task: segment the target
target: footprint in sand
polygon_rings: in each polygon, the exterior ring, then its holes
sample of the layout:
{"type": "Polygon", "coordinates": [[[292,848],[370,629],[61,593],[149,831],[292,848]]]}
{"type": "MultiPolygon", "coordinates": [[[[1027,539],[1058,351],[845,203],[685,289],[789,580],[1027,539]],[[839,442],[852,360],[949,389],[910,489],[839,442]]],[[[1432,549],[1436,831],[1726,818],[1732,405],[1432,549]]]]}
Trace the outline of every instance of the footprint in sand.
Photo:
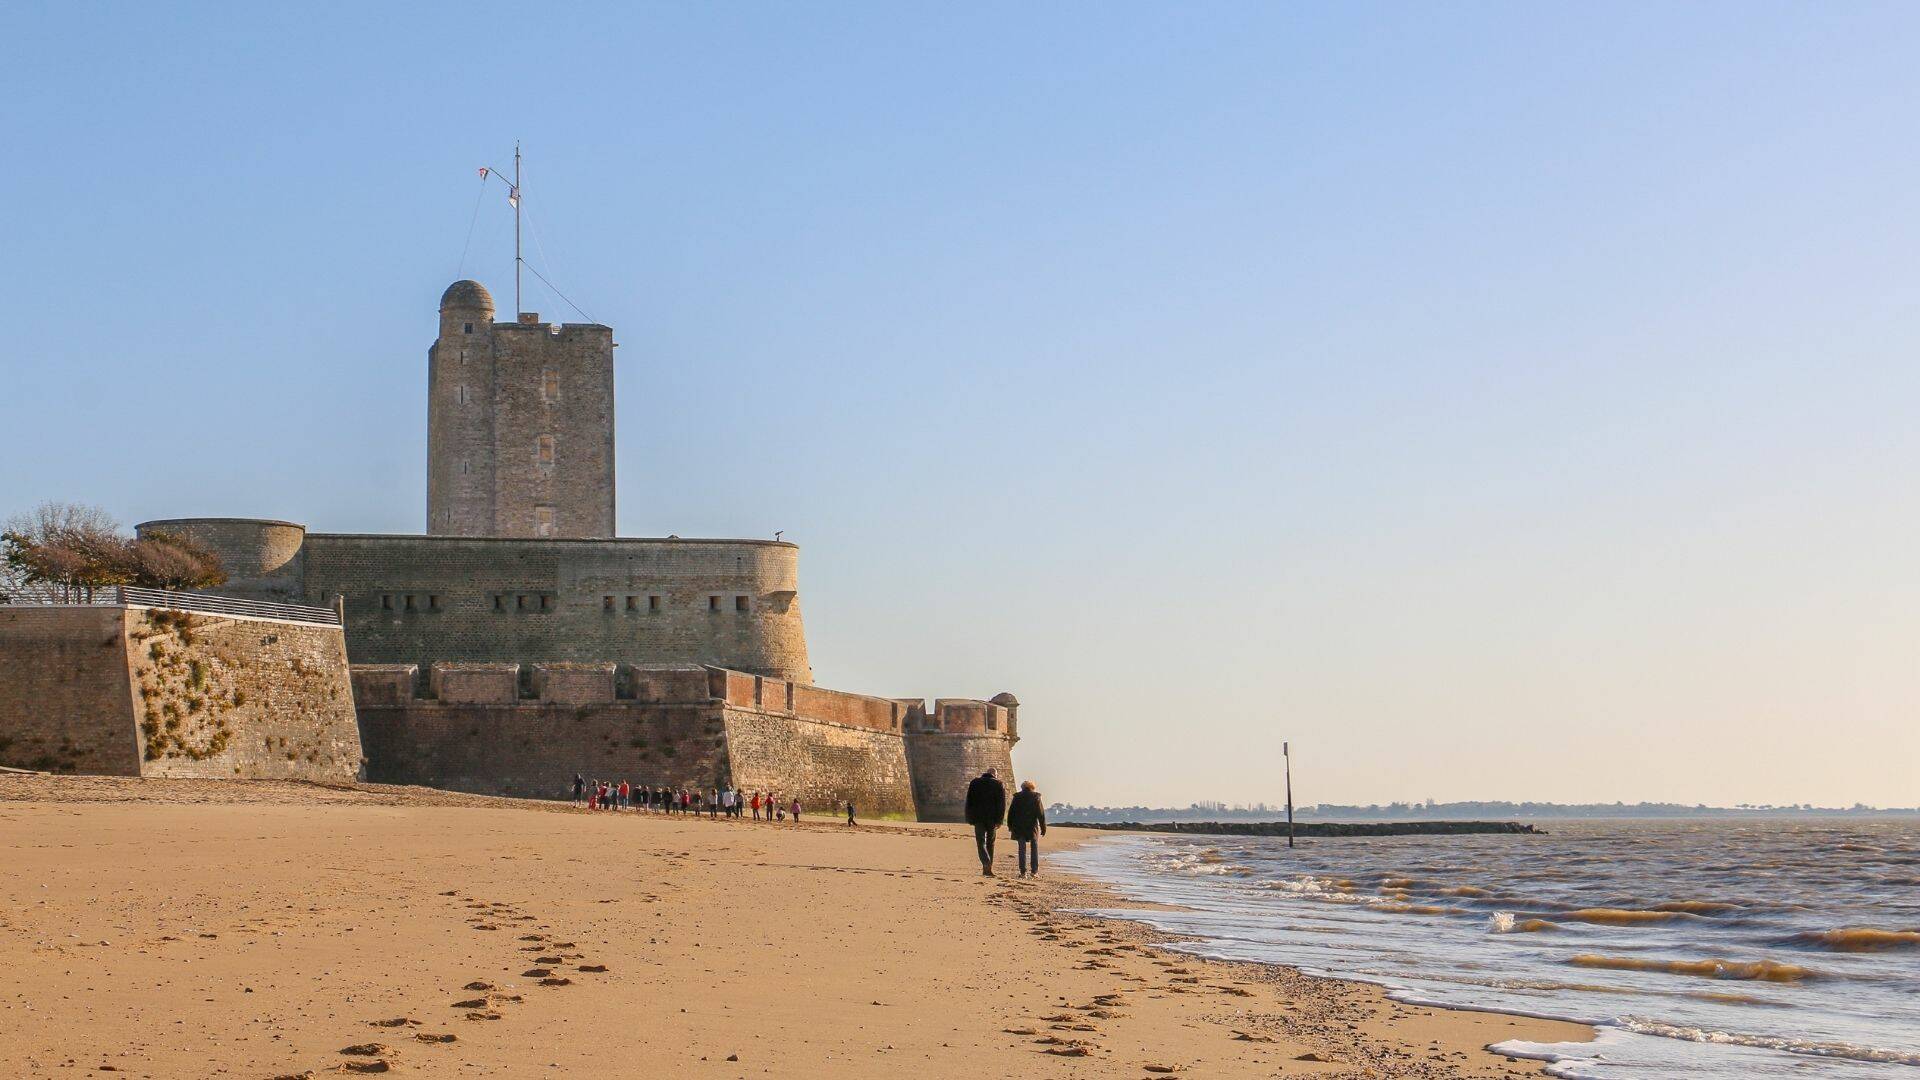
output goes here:
{"type": "Polygon", "coordinates": [[[370,1026],[385,1028],[393,1028],[419,1025],[420,1021],[406,1017],[398,1017],[389,1019],[369,1021],[370,1026]]]}
{"type": "Polygon", "coordinates": [[[1179,1072],[1181,1067],[1167,1065],[1153,1064],[1142,1065],[1142,1070],[1149,1073],[1162,1074],[1167,1074],[1179,1072]]]}
{"type": "Polygon", "coordinates": [[[440,1044],[456,1042],[458,1037],[450,1033],[423,1033],[415,1033],[414,1038],[422,1042],[440,1044]]]}
{"type": "Polygon", "coordinates": [[[603,964],[597,964],[593,965],[580,965],[577,970],[588,973],[603,973],[608,971],[608,966],[603,964]]]}
{"type": "Polygon", "coordinates": [[[560,956],[541,956],[535,958],[535,963],[542,964],[558,964],[562,962],[564,958],[560,956]]]}
{"type": "Polygon", "coordinates": [[[376,1073],[385,1073],[392,1070],[392,1066],[387,1060],[377,1060],[348,1062],[343,1064],[342,1068],[344,1072],[369,1074],[376,1073]]]}
{"type": "Polygon", "coordinates": [[[492,1011],[473,1011],[465,1013],[465,1019],[472,1021],[481,1021],[498,1020],[502,1018],[500,1013],[492,1011]]]}
{"type": "Polygon", "coordinates": [[[567,986],[572,984],[572,980],[564,977],[547,977],[539,980],[539,985],[546,986],[567,986]]]}
{"type": "Polygon", "coordinates": [[[489,982],[482,980],[476,980],[465,985],[463,989],[471,991],[491,991],[496,989],[495,985],[489,982]]]}
{"type": "Polygon", "coordinates": [[[1002,1030],[1006,1033],[1024,1036],[1032,1036],[1038,1034],[1037,1030],[1032,1028],[1007,1028],[1002,1030]]]}
{"type": "Polygon", "coordinates": [[[530,942],[539,942],[547,940],[547,936],[543,934],[536,934],[522,935],[519,940],[530,942]]]}
{"type": "Polygon", "coordinates": [[[474,924],[473,929],[480,931],[496,931],[500,928],[496,925],[485,923],[474,924]]]}
{"type": "Polygon", "coordinates": [[[552,969],[536,967],[523,972],[521,977],[528,978],[543,978],[552,975],[552,969]]]}
{"type": "Polygon", "coordinates": [[[379,1056],[389,1052],[390,1048],[383,1044],[377,1043],[366,1043],[345,1047],[339,1050],[339,1054],[354,1056],[379,1056]]]}

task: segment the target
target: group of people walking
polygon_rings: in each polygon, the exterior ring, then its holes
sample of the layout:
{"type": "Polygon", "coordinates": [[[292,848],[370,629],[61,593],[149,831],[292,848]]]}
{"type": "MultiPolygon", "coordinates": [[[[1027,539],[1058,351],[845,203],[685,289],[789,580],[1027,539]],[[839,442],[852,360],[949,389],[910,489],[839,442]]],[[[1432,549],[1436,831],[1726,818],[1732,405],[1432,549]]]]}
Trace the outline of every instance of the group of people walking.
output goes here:
{"type": "MultiPolygon", "coordinates": [[[[576,773],[572,788],[573,803],[591,810],[628,810],[697,816],[743,818],[750,813],[753,820],[800,822],[803,804],[795,797],[783,804],[777,793],[711,787],[707,789],[629,784],[625,781],[590,780],[576,773]]],[[[1010,801],[995,769],[990,768],[968,785],[963,816],[973,827],[983,876],[994,876],[995,838],[1003,823],[1017,844],[1017,860],[1021,877],[1038,876],[1040,865],[1039,840],[1047,831],[1043,800],[1032,781],[1023,782],[1010,801]]],[[[855,824],[853,803],[846,803],[846,824],[855,824]]]]}
{"type": "MultiPolygon", "coordinates": [[[[697,816],[703,813],[712,818],[743,818],[750,812],[753,820],[800,822],[803,804],[796,797],[783,804],[775,792],[742,791],[731,788],[712,787],[704,790],[681,787],[630,785],[627,781],[589,780],[576,773],[572,789],[573,802],[590,810],[631,810],[697,816]]],[[[848,804],[848,820],[853,821],[853,807],[848,804]]]]}
{"type": "Polygon", "coordinates": [[[984,876],[994,876],[994,848],[998,829],[1003,822],[1016,843],[1020,877],[1037,876],[1039,869],[1039,837],[1045,835],[1047,827],[1042,799],[1032,781],[1025,781],[1009,803],[1004,785],[998,778],[995,769],[990,768],[969,784],[964,809],[965,820],[974,827],[977,851],[984,876]]]}

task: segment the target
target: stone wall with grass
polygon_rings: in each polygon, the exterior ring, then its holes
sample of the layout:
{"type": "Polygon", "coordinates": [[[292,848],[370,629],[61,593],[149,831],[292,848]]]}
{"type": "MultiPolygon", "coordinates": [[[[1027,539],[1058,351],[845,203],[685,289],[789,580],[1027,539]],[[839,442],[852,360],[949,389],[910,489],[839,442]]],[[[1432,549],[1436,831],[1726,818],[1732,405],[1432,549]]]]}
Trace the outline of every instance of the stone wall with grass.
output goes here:
{"type": "Polygon", "coordinates": [[[361,748],[341,630],[334,626],[134,606],[28,607],[0,610],[0,764],[59,772],[178,777],[354,780],[361,767],[361,748]]]}
{"type": "Polygon", "coordinates": [[[128,657],[144,775],[349,780],[358,775],[362,754],[343,638],[340,627],[149,608],[128,611],[128,657]]]}

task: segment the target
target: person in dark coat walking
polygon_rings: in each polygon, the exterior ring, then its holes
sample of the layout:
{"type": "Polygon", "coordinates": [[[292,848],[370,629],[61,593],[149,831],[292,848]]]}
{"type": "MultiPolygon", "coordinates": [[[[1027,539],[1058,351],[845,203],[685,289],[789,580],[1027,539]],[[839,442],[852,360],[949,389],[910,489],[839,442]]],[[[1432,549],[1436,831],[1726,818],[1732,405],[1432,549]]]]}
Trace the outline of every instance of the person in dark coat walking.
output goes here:
{"type": "Polygon", "coordinates": [[[974,826],[977,850],[984,876],[993,876],[994,844],[997,830],[1005,818],[1007,802],[1005,787],[996,776],[994,769],[990,768],[970,783],[966,794],[965,815],[967,822],[974,826]]]}
{"type": "Polygon", "coordinates": [[[1010,834],[1016,841],[1020,876],[1037,875],[1039,868],[1039,851],[1038,838],[1046,833],[1046,823],[1042,799],[1032,780],[1021,783],[1021,790],[1013,797],[1006,815],[1006,821],[1010,834]]]}

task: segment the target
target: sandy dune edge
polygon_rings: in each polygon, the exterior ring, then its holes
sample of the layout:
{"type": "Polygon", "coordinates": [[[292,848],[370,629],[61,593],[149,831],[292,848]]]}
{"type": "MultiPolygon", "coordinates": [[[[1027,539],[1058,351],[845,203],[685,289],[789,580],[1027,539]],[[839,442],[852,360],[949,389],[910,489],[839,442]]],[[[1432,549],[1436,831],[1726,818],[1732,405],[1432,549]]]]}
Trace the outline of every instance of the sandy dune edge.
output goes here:
{"type": "Polygon", "coordinates": [[[1262,967],[1207,963],[1153,950],[1141,928],[1057,913],[1098,899],[1084,883],[979,878],[964,830],[937,826],[767,825],[598,814],[412,789],[82,779],[0,776],[0,1074],[32,1078],[105,1071],[152,1077],[275,1077],[387,1071],[429,1076],[657,1075],[683,1077],[1032,1075],[1089,1077],[1169,1075],[1487,1077],[1538,1074],[1481,1049],[1496,1040],[1584,1038],[1579,1026],[1397,1005],[1372,988],[1262,967]]]}

